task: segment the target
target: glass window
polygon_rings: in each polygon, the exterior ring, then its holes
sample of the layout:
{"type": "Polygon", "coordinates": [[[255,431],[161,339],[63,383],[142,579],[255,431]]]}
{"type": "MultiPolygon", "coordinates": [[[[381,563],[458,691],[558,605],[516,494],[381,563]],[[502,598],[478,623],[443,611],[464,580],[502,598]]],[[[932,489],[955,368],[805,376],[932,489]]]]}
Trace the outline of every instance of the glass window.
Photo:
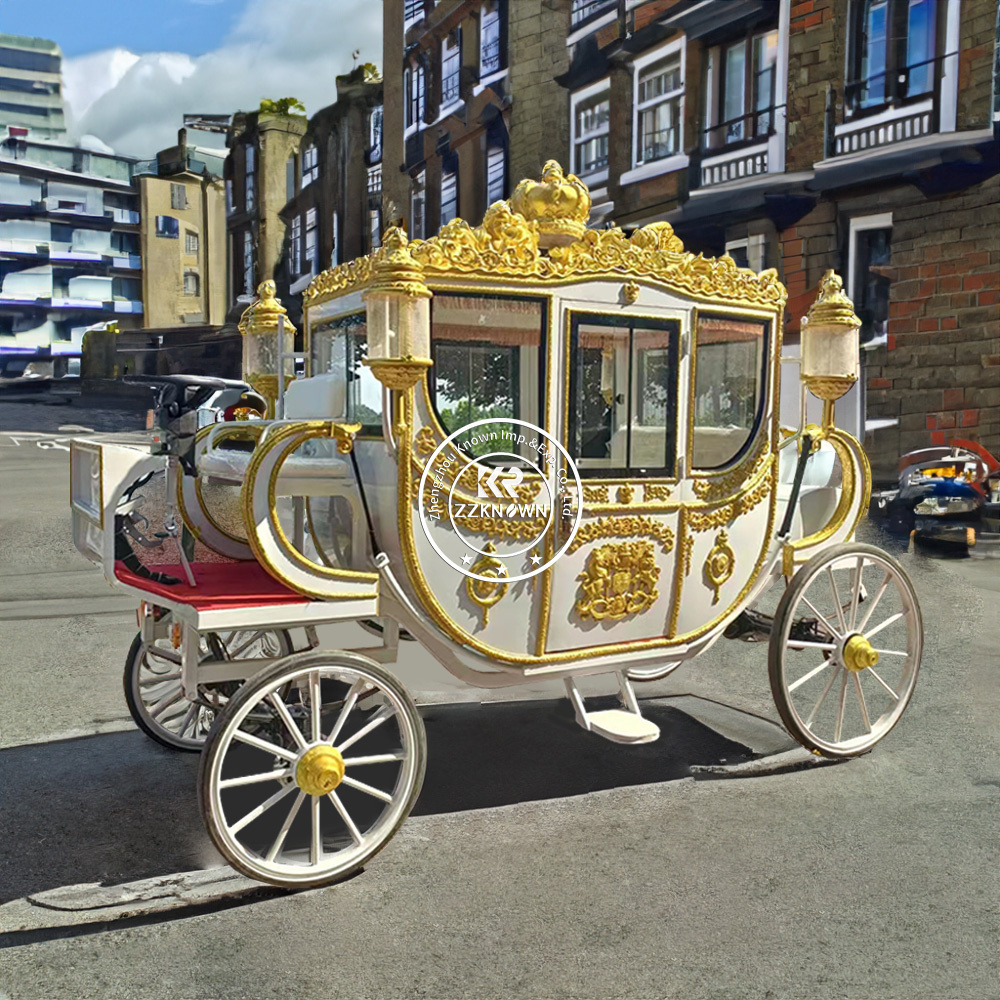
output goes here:
{"type": "Polygon", "coordinates": [[[499,146],[491,146],[487,152],[487,204],[490,205],[497,201],[504,200],[506,187],[506,159],[504,147],[499,146]]]}
{"type": "Polygon", "coordinates": [[[198,234],[189,230],[185,230],[185,255],[197,255],[199,251],[199,241],[198,234]]]}
{"type": "Polygon", "coordinates": [[[758,421],[763,402],[764,374],[763,367],[766,351],[767,323],[759,320],[700,316],[697,329],[694,375],[692,466],[697,469],[717,468],[731,463],[749,442],[758,421]]]}
{"type": "Polygon", "coordinates": [[[453,171],[444,171],[441,178],[441,192],[440,223],[441,227],[458,216],[458,182],[457,173],[453,171]]]}
{"type": "Polygon", "coordinates": [[[863,20],[861,48],[861,107],[880,106],[885,101],[886,93],[887,23],[888,0],[867,0],[863,20]]]}
{"type": "Polygon", "coordinates": [[[155,233],[157,237],[179,239],[179,222],[175,217],[169,216],[156,216],[155,221],[155,233]]]}
{"type": "Polygon", "coordinates": [[[639,76],[637,97],[638,125],[637,163],[646,163],[662,159],[680,152],[683,146],[681,137],[683,82],[679,52],[641,72],[639,76]]]}
{"type": "Polygon", "coordinates": [[[362,361],[367,357],[366,316],[363,311],[335,320],[313,329],[311,335],[311,369],[313,374],[343,374],[346,380],[347,422],[362,424],[362,435],[382,435],[382,386],[362,361]]]}
{"type": "Polygon", "coordinates": [[[252,237],[250,230],[245,230],[243,236],[243,276],[244,294],[252,294],[254,290],[255,266],[252,237]]]}
{"type": "Polygon", "coordinates": [[[482,11],[480,26],[480,76],[483,77],[499,71],[502,67],[500,24],[500,15],[498,3],[494,0],[482,11]]]}
{"type": "Polygon", "coordinates": [[[171,183],[170,187],[171,193],[171,208],[183,210],[188,207],[186,188],[185,184],[175,183],[171,183]]]}
{"type": "Polygon", "coordinates": [[[302,153],[302,175],[301,186],[305,187],[317,179],[319,175],[318,158],[318,151],[315,145],[309,145],[302,153]]]}
{"type": "Polygon", "coordinates": [[[890,288],[891,284],[889,266],[891,262],[891,228],[859,230],[855,236],[852,290],[856,313],[861,321],[860,340],[864,344],[885,343],[888,331],[890,288]]]}
{"type": "Polygon", "coordinates": [[[935,27],[936,4],[929,0],[909,0],[907,19],[906,64],[907,68],[906,97],[912,97],[932,92],[934,84],[935,27]]]}
{"type": "Polygon", "coordinates": [[[231,215],[235,210],[233,194],[233,183],[231,179],[227,179],[225,183],[226,213],[231,215]]]}
{"type": "Polygon", "coordinates": [[[372,110],[369,123],[370,154],[369,159],[372,163],[382,160],[383,106],[378,106],[372,110]]]}
{"type": "Polygon", "coordinates": [[[718,96],[710,99],[707,136],[709,148],[719,148],[727,144],[766,137],[774,128],[774,114],[778,31],[772,30],[760,34],[747,36],[713,51],[710,57],[710,78],[715,81],[715,72],[711,67],[718,65],[718,96]]]}
{"type": "Polygon", "coordinates": [[[607,169],[608,164],[610,99],[606,92],[578,102],[575,107],[574,164],[575,172],[581,177],[607,169]]]}
{"type": "Polygon", "coordinates": [[[442,41],[441,72],[441,106],[446,107],[458,101],[460,94],[461,53],[458,29],[442,41]]]}
{"type": "Polygon", "coordinates": [[[416,125],[423,120],[425,112],[425,76],[423,67],[418,65],[411,67],[404,71],[405,126],[408,128],[416,125]]]}
{"type": "Polygon", "coordinates": [[[255,158],[255,151],[253,146],[247,146],[245,152],[245,202],[244,207],[246,211],[252,210],[255,204],[254,195],[255,191],[254,184],[255,158]]]}
{"type": "Polygon", "coordinates": [[[311,273],[315,273],[318,269],[318,213],[316,208],[307,209],[305,220],[305,239],[304,248],[305,254],[303,270],[307,270],[311,273]]]}
{"type": "Polygon", "coordinates": [[[487,417],[511,417],[539,422],[542,408],[540,369],[545,315],[543,301],[508,298],[437,293],[432,300],[432,392],[436,410],[443,426],[450,432],[487,417]]]}
{"type": "Polygon", "coordinates": [[[186,271],[184,274],[184,294],[189,295],[199,295],[199,277],[196,272],[186,271]]]}
{"type": "Polygon", "coordinates": [[[290,244],[290,270],[291,274],[296,275],[301,272],[301,234],[302,230],[301,217],[297,215],[292,219],[291,227],[290,244]]]}
{"type": "Polygon", "coordinates": [[[421,170],[412,180],[410,200],[410,230],[409,234],[411,238],[422,239],[425,235],[425,202],[426,170],[421,170]]]}
{"type": "Polygon", "coordinates": [[[332,214],[331,221],[331,256],[330,263],[331,267],[337,266],[339,263],[339,219],[338,213],[335,209],[332,214]]]}
{"type": "Polygon", "coordinates": [[[631,321],[614,317],[576,315],[572,322],[570,388],[571,405],[569,434],[572,453],[583,475],[609,475],[628,469],[656,475],[672,475],[674,470],[677,375],[677,344],[680,325],[675,321],[646,319],[631,321]]]}

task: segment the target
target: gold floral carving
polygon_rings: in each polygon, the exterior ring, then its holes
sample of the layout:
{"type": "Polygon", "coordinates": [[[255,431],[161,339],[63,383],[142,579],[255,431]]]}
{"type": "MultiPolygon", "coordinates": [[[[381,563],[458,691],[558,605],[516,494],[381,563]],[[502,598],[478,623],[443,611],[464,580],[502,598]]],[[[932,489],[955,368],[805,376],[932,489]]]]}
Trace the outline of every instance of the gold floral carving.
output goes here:
{"type": "Polygon", "coordinates": [[[683,567],[683,577],[689,576],[691,566],[694,544],[694,535],[687,535],[684,539],[682,545],[681,556],[683,567]]]}
{"type": "MultiPolygon", "coordinates": [[[[489,206],[481,226],[473,227],[461,219],[451,220],[433,238],[410,241],[410,254],[423,268],[424,281],[440,276],[514,277],[559,282],[597,275],[648,279],[685,294],[718,302],[779,308],[788,296],[774,268],[758,274],[747,268],[739,268],[730,257],[708,258],[687,252],[668,222],[659,222],[640,228],[629,237],[618,227],[604,230],[584,229],[570,244],[552,247],[547,253],[539,245],[539,233],[561,232],[566,238],[578,221],[574,213],[590,199],[578,190],[586,186],[570,175],[544,195],[526,187],[519,198],[489,206]],[[551,196],[555,207],[537,207],[551,196]]],[[[304,304],[308,306],[366,286],[372,279],[376,255],[359,258],[317,275],[304,294],[304,304]]],[[[555,177],[547,163],[547,176],[555,177]]]]}
{"type": "Polygon", "coordinates": [[[607,486],[598,485],[594,486],[583,485],[583,494],[585,502],[596,503],[605,503],[609,501],[609,490],[607,486]]]}
{"type": "Polygon", "coordinates": [[[650,484],[648,483],[643,485],[643,498],[645,502],[666,501],[670,498],[672,491],[672,487],[660,484],[650,484]]]}
{"type": "MultiPolygon", "coordinates": [[[[465,584],[467,594],[471,600],[481,608],[483,616],[483,624],[488,625],[489,609],[503,598],[509,590],[509,583],[498,578],[503,568],[502,563],[491,555],[484,555],[471,566],[472,572],[482,576],[493,575],[498,577],[496,584],[468,577],[465,584]]],[[[491,542],[486,544],[485,553],[495,553],[496,549],[491,542]]]]}
{"type": "Polygon", "coordinates": [[[581,618],[620,620],[631,614],[638,614],[648,609],[660,594],[656,587],[661,570],[656,566],[653,545],[646,540],[603,545],[590,553],[585,570],[578,576],[583,594],[574,605],[581,618]]]}
{"type": "Polygon", "coordinates": [[[424,456],[430,455],[435,449],[437,445],[433,430],[428,426],[423,426],[417,433],[415,441],[415,447],[418,454],[424,456]]]}
{"type": "Polygon", "coordinates": [[[624,505],[630,504],[634,498],[635,488],[630,484],[627,483],[620,485],[616,493],[617,502],[624,505]]]}
{"type": "Polygon", "coordinates": [[[624,303],[630,305],[634,304],[637,300],[640,292],[640,287],[637,282],[630,280],[623,284],[620,291],[621,298],[624,303]]]}
{"type": "Polygon", "coordinates": [[[603,538],[645,536],[655,539],[660,545],[664,552],[669,553],[674,546],[674,534],[671,528],[655,518],[643,516],[612,516],[582,524],[567,549],[567,554],[572,553],[588,542],[603,538]]]}
{"type": "Polygon", "coordinates": [[[699,532],[726,526],[738,517],[751,511],[761,502],[771,496],[774,489],[770,476],[764,476],[750,489],[728,503],[716,508],[704,511],[694,507],[689,509],[688,522],[693,531],[699,532]]]}
{"type": "Polygon", "coordinates": [[[751,458],[743,462],[735,469],[721,476],[695,479],[693,486],[695,494],[701,499],[707,502],[713,502],[732,495],[746,482],[756,477],[762,470],[769,457],[769,440],[765,433],[760,438],[751,458]]]}
{"type": "Polygon", "coordinates": [[[536,225],[540,233],[560,237],[579,238],[585,232],[591,209],[591,197],[587,186],[573,174],[566,175],[558,161],[551,159],[545,163],[540,183],[530,179],[523,179],[517,186],[509,202],[511,209],[536,225]]]}
{"type": "Polygon", "coordinates": [[[735,555],[728,542],[728,537],[726,531],[720,531],[716,538],[715,544],[708,554],[704,566],[704,573],[710,585],[714,590],[713,604],[718,603],[720,589],[732,576],[735,566],[735,555]]]}

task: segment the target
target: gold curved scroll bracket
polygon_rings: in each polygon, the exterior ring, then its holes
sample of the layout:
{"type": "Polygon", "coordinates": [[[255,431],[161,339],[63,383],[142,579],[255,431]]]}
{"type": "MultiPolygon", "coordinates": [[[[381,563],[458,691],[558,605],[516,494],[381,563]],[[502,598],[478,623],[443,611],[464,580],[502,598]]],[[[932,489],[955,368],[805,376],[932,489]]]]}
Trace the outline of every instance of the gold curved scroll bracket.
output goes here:
{"type": "Polygon", "coordinates": [[[657,587],[660,571],[655,562],[654,548],[651,542],[639,540],[602,545],[589,554],[585,570],[577,577],[583,595],[575,602],[575,609],[581,618],[621,620],[630,615],[643,613],[660,597],[657,587]]]}
{"type": "Polygon", "coordinates": [[[705,560],[704,569],[705,576],[709,584],[714,589],[713,605],[718,603],[721,587],[732,577],[735,567],[735,554],[728,542],[727,532],[723,530],[718,533],[713,547],[709,552],[705,560]]]}
{"type": "Polygon", "coordinates": [[[868,458],[860,442],[847,432],[837,428],[827,428],[823,433],[825,439],[835,449],[841,468],[841,494],[833,514],[828,522],[819,531],[785,544],[782,555],[782,572],[787,578],[794,574],[798,553],[822,544],[838,533],[844,526],[856,499],[858,489],[862,491],[853,522],[844,535],[844,539],[852,537],[861,518],[868,509],[871,491],[871,473],[868,458]]]}
{"type": "Polygon", "coordinates": [[[489,610],[505,596],[509,589],[509,583],[499,578],[503,568],[502,562],[491,554],[497,551],[494,545],[489,541],[484,548],[485,554],[472,565],[471,571],[482,576],[492,574],[497,576],[497,583],[492,583],[467,577],[465,584],[467,594],[474,603],[482,609],[483,625],[488,625],[489,610]]]}

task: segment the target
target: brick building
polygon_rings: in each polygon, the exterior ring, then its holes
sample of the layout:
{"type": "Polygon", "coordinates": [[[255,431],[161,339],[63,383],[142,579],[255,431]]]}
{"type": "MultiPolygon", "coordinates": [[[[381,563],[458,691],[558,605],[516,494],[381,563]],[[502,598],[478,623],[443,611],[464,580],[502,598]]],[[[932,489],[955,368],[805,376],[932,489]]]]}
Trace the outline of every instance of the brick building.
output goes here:
{"type": "Polygon", "coordinates": [[[402,0],[384,0],[383,58],[385,82],[383,202],[386,221],[403,220],[410,235],[421,238],[456,216],[478,223],[490,203],[508,197],[512,180],[538,175],[545,160],[565,148],[568,136],[567,95],[552,79],[567,68],[569,57],[564,41],[571,0],[402,0]]]}
{"type": "Polygon", "coordinates": [[[573,0],[565,24],[568,70],[555,74],[569,97],[568,160],[595,197],[592,224],[617,223],[627,229],[665,218],[693,250],[730,256],[757,269],[777,267],[790,292],[785,353],[796,353],[799,324],[824,270],[838,269],[863,321],[863,381],[837,406],[841,421],[863,435],[877,478],[892,478],[900,453],[959,434],[1000,452],[1000,268],[997,115],[994,108],[997,7],[991,0],[734,0],[722,4],[677,0],[573,0]]]}

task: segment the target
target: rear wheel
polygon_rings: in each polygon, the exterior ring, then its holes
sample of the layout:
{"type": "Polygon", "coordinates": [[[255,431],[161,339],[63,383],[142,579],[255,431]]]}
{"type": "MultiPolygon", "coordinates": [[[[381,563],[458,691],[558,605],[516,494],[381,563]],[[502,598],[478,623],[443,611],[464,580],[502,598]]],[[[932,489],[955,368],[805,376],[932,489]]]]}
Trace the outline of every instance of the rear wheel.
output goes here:
{"type": "MultiPolygon", "coordinates": [[[[181,689],[180,651],[174,650],[169,639],[161,638],[144,645],[140,631],[132,642],[126,661],[123,680],[125,697],[131,714],[138,727],[150,738],[172,749],[195,752],[202,749],[217,712],[239,686],[238,681],[204,686],[200,692],[203,697],[202,703],[187,701],[181,689]]],[[[205,659],[212,655],[210,645],[217,639],[229,659],[279,658],[287,656],[293,651],[290,635],[286,630],[238,630],[204,635],[199,644],[200,659],[205,659]]]]}
{"type": "Polygon", "coordinates": [[[818,554],[796,573],[778,604],[769,645],[769,678],[777,709],[789,733],[806,748],[829,758],[846,758],[867,752],[895,726],[912,696],[921,660],[923,634],[921,613],[913,585],[899,562],[872,545],[853,543],[834,546],[818,554]]]}

